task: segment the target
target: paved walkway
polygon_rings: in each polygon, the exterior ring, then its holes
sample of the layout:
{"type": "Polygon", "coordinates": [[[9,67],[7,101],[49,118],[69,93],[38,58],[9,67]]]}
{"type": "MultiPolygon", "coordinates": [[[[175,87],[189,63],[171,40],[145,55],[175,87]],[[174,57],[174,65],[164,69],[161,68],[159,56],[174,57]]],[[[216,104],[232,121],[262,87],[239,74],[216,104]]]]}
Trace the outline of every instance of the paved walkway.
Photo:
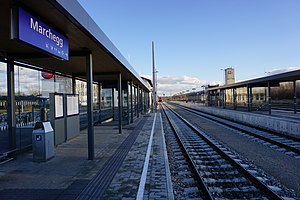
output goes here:
{"type": "Polygon", "coordinates": [[[164,134],[163,132],[161,115],[158,113],[155,118],[155,123],[153,117],[154,114],[148,119],[143,129],[137,139],[134,145],[129,152],[123,164],[114,178],[103,199],[173,199],[173,194],[170,175],[169,166],[164,139],[164,134]],[[147,153],[149,153],[148,162],[147,159],[147,153]],[[152,144],[150,147],[149,145],[152,139],[152,144]]]}
{"type": "MultiPolygon", "coordinates": [[[[145,189],[143,196],[144,199],[153,199],[170,197],[170,184],[165,180],[170,180],[168,172],[165,168],[167,161],[164,145],[162,141],[163,134],[160,115],[157,114],[156,121],[153,127],[154,114],[148,114],[139,118],[132,124],[123,127],[123,134],[118,134],[118,128],[114,126],[95,126],[95,160],[91,161],[87,160],[87,135],[85,130],[77,137],[55,148],[55,157],[47,162],[41,163],[36,163],[32,161],[32,152],[19,156],[14,160],[0,166],[0,199],[75,199],[79,197],[87,197],[84,199],[128,199],[135,199],[139,188],[142,172],[144,167],[145,159],[151,133],[153,134],[153,147],[150,148],[149,165],[146,172],[145,189]],[[124,159],[109,182],[102,198],[95,196],[88,196],[84,193],[91,184],[99,175],[107,163],[111,162],[115,155],[121,148],[125,149],[130,147],[124,145],[125,141],[132,137],[132,146],[126,153],[124,159]],[[134,139],[131,134],[137,134],[134,139]]],[[[96,184],[96,188],[100,185],[96,184]]]]}

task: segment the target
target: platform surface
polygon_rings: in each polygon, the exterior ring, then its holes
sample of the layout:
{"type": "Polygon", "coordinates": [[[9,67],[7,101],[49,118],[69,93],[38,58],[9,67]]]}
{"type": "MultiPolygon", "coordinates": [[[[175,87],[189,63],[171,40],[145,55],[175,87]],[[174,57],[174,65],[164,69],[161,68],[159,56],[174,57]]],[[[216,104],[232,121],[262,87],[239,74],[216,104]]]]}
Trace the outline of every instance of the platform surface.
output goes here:
{"type": "Polygon", "coordinates": [[[19,156],[13,160],[0,166],[0,199],[88,199],[97,198],[95,191],[99,187],[104,190],[100,197],[119,199],[117,198],[135,199],[138,194],[143,171],[147,174],[144,182],[144,188],[142,194],[144,199],[167,198],[171,195],[169,191],[171,187],[167,182],[170,178],[165,166],[168,165],[163,140],[163,134],[160,114],[149,113],[137,119],[133,124],[123,126],[123,134],[118,134],[118,127],[106,124],[94,127],[95,139],[95,160],[92,161],[87,159],[87,131],[83,130],[78,137],[60,145],[55,148],[55,157],[46,162],[40,163],[33,162],[32,156],[32,152],[27,153],[19,156]],[[145,160],[147,151],[150,151],[148,166],[145,172],[145,160]],[[111,176],[105,176],[107,181],[97,180],[103,176],[103,173],[111,173],[111,176]],[[152,144],[150,150],[148,149],[150,138],[152,138],[152,144]],[[109,166],[112,164],[117,166],[114,168],[109,166]],[[157,181],[158,176],[160,181],[157,181]]]}

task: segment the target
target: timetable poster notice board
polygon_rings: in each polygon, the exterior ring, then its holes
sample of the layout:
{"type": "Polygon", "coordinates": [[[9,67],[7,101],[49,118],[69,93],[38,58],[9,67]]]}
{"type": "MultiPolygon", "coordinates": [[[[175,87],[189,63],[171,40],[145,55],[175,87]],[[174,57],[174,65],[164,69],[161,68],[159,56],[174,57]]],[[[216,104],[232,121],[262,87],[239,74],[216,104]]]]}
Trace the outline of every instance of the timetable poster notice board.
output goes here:
{"type": "Polygon", "coordinates": [[[64,116],[63,113],[63,95],[54,95],[55,97],[55,118],[59,118],[64,116]]]}
{"type": "Polygon", "coordinates": [[[79,96],[77,95],[67,95],[67,116],[75,115],[79,114],[79,96]]]}

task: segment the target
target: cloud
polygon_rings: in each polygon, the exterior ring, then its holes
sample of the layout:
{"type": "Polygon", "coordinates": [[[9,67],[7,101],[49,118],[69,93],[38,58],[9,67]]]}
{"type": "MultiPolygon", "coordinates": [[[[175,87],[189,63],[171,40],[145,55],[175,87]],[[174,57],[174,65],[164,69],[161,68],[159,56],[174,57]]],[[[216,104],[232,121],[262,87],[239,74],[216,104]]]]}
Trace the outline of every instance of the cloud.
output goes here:
{"type": "Polygon", "coordinates": [[[282,73],[296,70],[300,70],[300,66],[296,67],[298,66],[290,66],[292,67],[283,68],[279,68],[271,69],[268,73],[267,71],[267,75],[273,75],[282,73]]]}
{"type": "MultiPolygon", "coordinates": [[[[197,78],[198,77],[185,76],[187,75],[179,76],[173,76],[167,75],[169,76],[158,76],[158,84],[157,82],[158,90],[158,95],[161,96],[164,94],[167,96],[184,91],[186,92],[188,90],[189,92],[202,90],[201,86],[204,85],[210,84],[211,85],[220,84],[220,81],[216,81],[210,82],[206,80],[202,80],[197,78]]],[[[143,75],[146,77],[150,79],[152,79],[152,77],[148,75],[143,75]]]]}
{"type": "Polygon", "coordinates": [[[0,73],[6,72],[6,64],[2,62],[0,62],[0,73]]]}

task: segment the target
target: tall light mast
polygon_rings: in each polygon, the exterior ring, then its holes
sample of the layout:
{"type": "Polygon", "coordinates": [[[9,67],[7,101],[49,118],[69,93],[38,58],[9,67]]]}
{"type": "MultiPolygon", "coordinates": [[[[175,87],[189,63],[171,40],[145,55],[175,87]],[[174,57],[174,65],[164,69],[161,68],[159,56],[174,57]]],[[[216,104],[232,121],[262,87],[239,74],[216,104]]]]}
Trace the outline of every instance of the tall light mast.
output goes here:
{"type": "Polygon", "coordinates": [[[157,108],[156,101],[156,78],[155,74],[156,72],[155,68],[154,53],[154,43],[152,40],[152,64],[153,78],[152,76],[153,80],[153,89],[152,93],[153,97],[152,100],[153,98],[152,105],[153,105],[152,110],[154,112],[156,112],[157,108]]]}

